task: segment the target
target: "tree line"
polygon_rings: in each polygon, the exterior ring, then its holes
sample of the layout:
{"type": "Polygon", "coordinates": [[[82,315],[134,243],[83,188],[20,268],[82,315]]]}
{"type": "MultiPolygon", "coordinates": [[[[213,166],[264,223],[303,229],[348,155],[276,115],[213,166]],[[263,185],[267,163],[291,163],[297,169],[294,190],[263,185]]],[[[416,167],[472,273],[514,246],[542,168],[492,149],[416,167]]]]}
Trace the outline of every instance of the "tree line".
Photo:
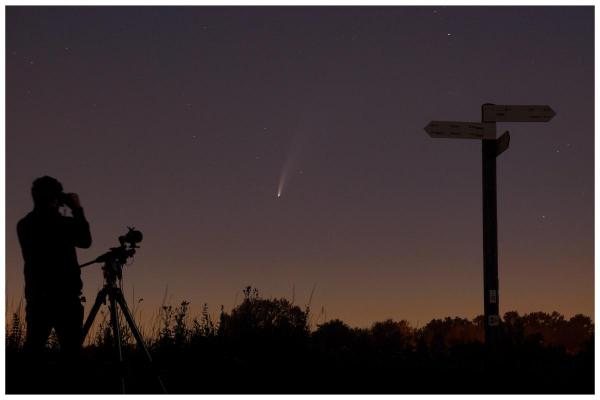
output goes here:
{"type": "MultiPolygon", "coordinates": [[[[484,344],[484,317],[434,319],[421,327],[413,327],[405,320],[388,320],[376,322],[367,328],[352,327],[336,318],[310,328],[311,308],[298,306],[284,298],[263,298],[255,288],[246,287],[242,302],[227,313],[223,308],[215,321],[204,304],[200,315],[193,318],[189,315],[189,303],[185,301],[176,306],[162,306],[159,325],[146,338],[156,365],[173,393],[584,393],[593,392],[593,346],[594,324],[590,317],[578,314],[568,319],[559,313],[536,312],[521,314],[515,311],[504,313],[501,324],[500,350],[492,359],[484,344]],[[501,386],[491,380],[493,375],[504,382],[501,386]]],[[[85,360],[106,382],[114,382],[114,369],[98,367],[114,363],[114,341],[108,320],[104,319],[83,352],[85,360]]],[[[147,373],[126,324],[121,324],[124,329],[125,354],[130,368],[130,380],[139,392],[149,391],[147,373]]],[[[20,317],[16,313],[7,324],[7,367],[11,362],[18,367],[24,334],[20,317]]],[[[90,392],[112,391],[91,382],[90,392]]],[[[12,384],[7,377],[7,388],[18,387],[18,376],[12,384]]],[[[48,351],[51,356],[57,345],[51,341],[48,351]]]]}

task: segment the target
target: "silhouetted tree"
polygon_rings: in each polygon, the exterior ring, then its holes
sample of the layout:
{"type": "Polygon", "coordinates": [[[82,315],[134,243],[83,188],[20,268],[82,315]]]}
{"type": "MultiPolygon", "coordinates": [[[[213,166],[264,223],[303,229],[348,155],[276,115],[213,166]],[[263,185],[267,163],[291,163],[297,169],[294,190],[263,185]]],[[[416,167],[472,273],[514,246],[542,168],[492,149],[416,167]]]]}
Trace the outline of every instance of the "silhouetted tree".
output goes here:
{"type": "Polygon", "coordinates": [[[343,347],[349,347],[352,343],[354,336],[353,330],[349,326],[339,319],[335,319],[318,325],[316,331],[312,333],[312,339],[316,346],[323,349],[333,349],[343,347]]]}
{"type": "Polygon", "coordinates": [[[560,340],[571,354],[578,353],[593,344],[594,325],[590,317],[585,316],[581,314],[578,314],[569,319],[566,325],[566,328],[561,336],[560,340]]]}
{"type": "Polygon", "coordinates": [[[477,319],[471,321],[467,319],[457,318],[448,318],[442,319],[434,319],[422,328],[423,341],[436,351],[444,351],[454,345],[462,343],[479,342],[483,341],[483,324],[477,319]]]}
{"type": "Polygon", "coordinates": [[[332,363],[339,364],[348,362],[350,358],[357,356],[356,351],[356,345],[357,331],[351,328],[341,320],[335,319],[319,325],[316,330],[312,333],[311,338],[314,353],[318,357],[332,363]]]}
{"type": "Polygon", "coordinates": [[[273,356],[283,356],[285,353],[276,353],[284,348],[288,352],[298,352],[309,337],[308,314],[297,306],[293,305],[286,299],[264,299],[260,297],[257,290],[247,287],[244,291],[244,300],[228,314],[224,312],[221,313],[218,334],[221,338],[225,339],[233,346],[247,355],[261,353],[265,356],[268,352],[273,356]]]}
{"type": "Polygon", "coordinates": [[[414,339],[414,329],[410,327],[408,322],[404,320],[396,321],[389,319],[382,322],[377,322],[373,324],[370,330],[373,345],[376,352],[393,355],[393,354],[397,355],[415,346],[414,339]]]}

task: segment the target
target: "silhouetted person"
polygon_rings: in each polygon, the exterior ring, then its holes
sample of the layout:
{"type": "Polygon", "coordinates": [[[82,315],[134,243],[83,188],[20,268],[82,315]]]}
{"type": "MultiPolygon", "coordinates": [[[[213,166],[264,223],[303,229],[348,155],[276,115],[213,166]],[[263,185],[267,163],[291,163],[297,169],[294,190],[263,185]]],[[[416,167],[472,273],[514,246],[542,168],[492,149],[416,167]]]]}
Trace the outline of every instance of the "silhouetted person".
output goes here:
{"type": "Polygon", "coordinates": [[[53,327],[55,329],[63,355],[69,360],[78,356],[82,341],[83,307],[81,301],[82,285],[75,247],[88,248],[91,244],[90,230],[77,194],[73,193],[64,194],[60,181],[48,176],[44,176],[34,180],[31,191],[35,208],[18,222],[17,230],[24,260],[27,336],[26,334],[25,349],[30,355],[41,355],[53,327]],[[72,210],[72,218],[59,214],[59,207],[64,204],[72,210]]]}

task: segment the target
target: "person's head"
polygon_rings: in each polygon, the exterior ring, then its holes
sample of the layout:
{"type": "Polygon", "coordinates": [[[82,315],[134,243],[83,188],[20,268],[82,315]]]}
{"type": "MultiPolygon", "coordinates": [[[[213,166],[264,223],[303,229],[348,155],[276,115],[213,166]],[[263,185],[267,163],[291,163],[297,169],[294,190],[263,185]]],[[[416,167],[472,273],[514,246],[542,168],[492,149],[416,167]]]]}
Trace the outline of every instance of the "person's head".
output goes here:
{"type": "Polygon", "coordinates": [[[34,207],[40,209],[58,209],[59,205],[59,198],[63,190],[62,184],[56,179],[49,176],[44,176],[34,180],[31,191],[34,203],[34,207]]]}

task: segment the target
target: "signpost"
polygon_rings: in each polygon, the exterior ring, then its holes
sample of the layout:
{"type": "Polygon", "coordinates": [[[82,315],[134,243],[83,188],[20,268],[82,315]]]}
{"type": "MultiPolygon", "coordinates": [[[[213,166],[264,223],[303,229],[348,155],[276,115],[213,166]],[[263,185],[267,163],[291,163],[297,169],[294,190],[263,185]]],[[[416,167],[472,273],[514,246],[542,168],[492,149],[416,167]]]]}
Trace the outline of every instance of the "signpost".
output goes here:
{"type": "Polygon", "coordinates": [[[555,112],[548,105],[504,105],[484,104],[482,107],[482,121],[491,122],[548,122],[555,116],[555,112]]]}
{"type": "Polygon", "coordinates": [[[495,138],[495,130],[493,125],[480,123],[453,121],[431,121],[425,128],[426,132],[433,138],[455,138],[472,139],[495,138]]]}
{"type": "Polygon", "coordinates": [[[495,349],[498,341],[500,320],[499,309],[498,269],[497,223],[496,166],[496,158],[508,148],[510,141],[510,135],[508,131],[496,139],[496,122],[548,122],[554,117],[555,113],[548,105],[498,105],[486,103],[481,106],[481,123],[472,122],[432,121],[425,127],[425,131],[433,138],[453,138],[480,139],[482,143],[482,189],[483,211],[483,242],[485,342],[490,348],[495,349]]]}

